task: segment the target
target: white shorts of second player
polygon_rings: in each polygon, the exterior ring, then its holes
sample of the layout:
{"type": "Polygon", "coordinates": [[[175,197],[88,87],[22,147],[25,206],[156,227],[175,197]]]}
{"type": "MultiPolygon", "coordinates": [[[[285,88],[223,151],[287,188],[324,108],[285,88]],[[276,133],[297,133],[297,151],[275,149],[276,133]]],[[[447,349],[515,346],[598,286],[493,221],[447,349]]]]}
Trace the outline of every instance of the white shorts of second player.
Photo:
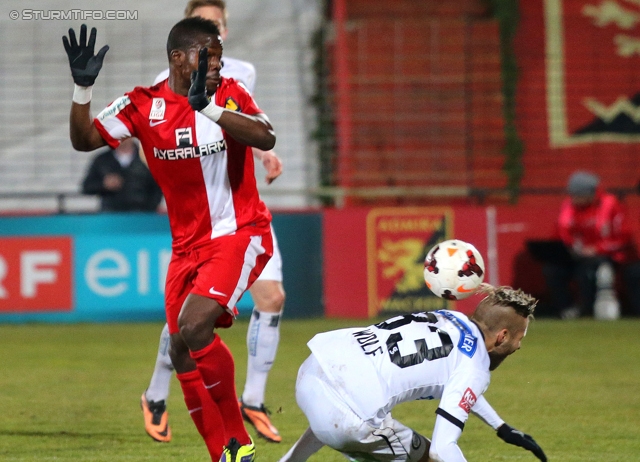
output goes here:
{"type": "Polygon", "coordinates": [[[282,260],[281,255],[274,230],[272,225],[271,230],[273,242],[273,254],[256,281],[265,280],[283,282],[282,267],[282,260]]]}
{"type": "Polygon", "coordinates": [[[379,426],[372,425],[355,414],[331,385],[330,381],[312,353],[300,367],[296,385],[296,395],[297,403],[308,419],[310,427],[314,434],[322,443],[335,449],[354,459],[361,460],[366,453],[366,460],[390,462],[418,461],[424,454],[427,447],[426,439],[409,428],[392,418],[389,413],[379,426]]]}

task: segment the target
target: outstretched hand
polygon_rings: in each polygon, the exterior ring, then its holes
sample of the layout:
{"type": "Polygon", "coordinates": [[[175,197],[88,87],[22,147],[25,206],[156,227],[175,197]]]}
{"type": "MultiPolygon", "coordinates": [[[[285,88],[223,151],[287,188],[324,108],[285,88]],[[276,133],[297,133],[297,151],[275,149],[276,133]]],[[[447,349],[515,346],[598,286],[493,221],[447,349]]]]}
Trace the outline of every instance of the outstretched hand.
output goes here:
{"type": "Polygon", "coordinates": [[[188,94],[188,100],[192,108],[196,111],[200,111],[209,105],[210,101],[206,93],[206,76],[208,68],[208,53],[207,48],[202,48],[199,50],[198,65],[198,70],[192,72],[191,79],[191,85],[188,94]]]}
{"type": "Polygon", "coordinates": [[[80,42],[77,41],[75,32],[71,27],[69,30],[69,37],[63,36],[62,39],[65,50],[68,56],[73,79],[76,84],[83,87],[88,87],[93,85],[98,75],[103,63],[104,57],[109,49],[108,45],[103,46],[95,56],[94,52],[97,30],[92,27],[88,43],[87,42],[87,26],[83,24],[80,30],[80,42]]]}
{"type": "Polygon", "coordinates": [[[261,154],[261,160],[264,167],[267,173],[265,179],[266,183],[270,184],[282,173],[283,169],[282,162],[279,158],[274,151],[259,151],[261,154]]]}
{"type": "Polygon", "coordinates": [[[506,442],[523,448],[530,451],[542,462],[547,462],[547,458],[542,449],[531,436],[522,432],[517,430],[505,423],[498,428],[497,435],[506,442]]]}

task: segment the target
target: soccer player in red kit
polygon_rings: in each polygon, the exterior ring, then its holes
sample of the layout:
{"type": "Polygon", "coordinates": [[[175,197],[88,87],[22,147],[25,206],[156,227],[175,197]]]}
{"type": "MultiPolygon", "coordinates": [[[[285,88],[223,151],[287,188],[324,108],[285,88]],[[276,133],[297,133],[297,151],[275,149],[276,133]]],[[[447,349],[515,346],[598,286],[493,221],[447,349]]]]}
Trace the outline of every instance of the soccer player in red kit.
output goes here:
{"type": "MultiPolygon", "coordinates": [[[[273,255],[249,291],[255,305],[251,313],[246,338],[248,356],[244,389],[239,395],[241,412],[245,421],[254,426],[258,435],[271,442],[278,443],[282,440],[277,428],[272,424],[264,404],[268,375],[274,363],[280,339],[280,329],[285,299],[283,280],[282,260],[275,233],[272,226],[273,255]]],[[[172,438],[167,409],[171,380],[174,370],[169,354],[170,335],[166,323],[161,332],[153,373],[150,381],[140,400],[146,433],[157,442],[169,442],[172,438]]],[[[212,21],[217,25],[224,43],[228,34],[227,21],[227,8],[225,0],[188,0],[185,10],[185,17],[198,16],[212,21]]],[[[244,85],[250,93],[254,94],[256,78],[256,68],[248,62],[232,58],[225,53],[222,59],[221,76],[235,79],[244,85]]],[[[254,160],[264,165],[267,175],[265,179],[268,185],[282,173],[282,163],[274,151],[263,151],[253,148],[254,160]]],[[[169,72],[168,67],[155,78],[154,85],[168,78],[169,72]]]]}
{"type": "Polygon", "coordinates": [[[138,87],[113,102],[93,119],[90,110],[91,91],[108,48],[104,47],[94,56],[96,29],[92,29],[88,42],[86,26],[81,27],[79,42],[72,28],[63,39],[75,85],[70,118],[70,135],[73,147],[81,151],[90,151],[106,145],[116,147],[120,141],[133,136],[140,140],[149,168],[165,197],[172,235],[172,256],[168,271],[165,294],[166,315],[171,337],[171,359],[182,387],[187,408],[206,444],[213,461],[254,461],[255,447],[244,426],[234,385],[234,362],[228,348],[214,332],[214,327],[229,327],[234,320],[236,302],[261,272],[272,253],[271,216],[258,195],[251,146],[270,151],[275,143],[275,134],[267,118],[247,91],[234,80],[220,77],[222,44],[216,24],[198,17],[191,17],[178,22],[171,30],[167,42],[170,71],[169,79],[153,87],[138,87]],[[205,399],[206,392],[213,400],[205,399]]]}

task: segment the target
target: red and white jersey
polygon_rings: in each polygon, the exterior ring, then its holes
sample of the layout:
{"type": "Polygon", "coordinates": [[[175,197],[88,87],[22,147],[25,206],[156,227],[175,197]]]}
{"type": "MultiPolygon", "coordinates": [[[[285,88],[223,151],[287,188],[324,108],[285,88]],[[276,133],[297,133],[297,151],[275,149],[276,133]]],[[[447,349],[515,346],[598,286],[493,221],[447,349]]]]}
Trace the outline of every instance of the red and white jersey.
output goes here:
{"type": "MultiPolygon", "coordinates": [[[[255,67],[249,62],[233,58],[222,56],[222,62],[223,66],[220,72],[221,76],[235,79],[243,84],[252,95],[255,89],[256,75],[255,67]]],[[[154,85],[168,78],[169,74],[169,69],[167,68],[159,74],[154,81],[154,85]]]]}
{"type": "MultiPolygon", "coordinates": [[[[232,234],[242,229],[253,229],[252,233],[260,234],[269,229],[271,215],[259,197],[255,177],[252,150],[226,134],[219,125],[191,108],[186,97],[171,91],[166,80],[152,87],[139,87],[117,99],[101,112],[94,121],[101,135],[111,147],[116,147],[122,139],[133,136],[139,139],[151,172],[164,194],[173,238],[173,247],[177,251],[200,245],[214,238],[232,234]]],[[[234,80],[222,78],[220,85],[212,99],[217,105],[253,116],[262,112],[246,89],[234,80]]]]}
{"type": "Polygon", "coordinates": [[[359,417],[375,425],[383,420],[398,403],[419,399],[440,399],[437,413],[463,426],[476,401],[486,390],[490,382],[489,358],[480,329],[462,313],[444,310],[426,313],[416,313],[398,317],[364,328],[349,328],[318,334],[307,344],[339,395],[359,417]]]}

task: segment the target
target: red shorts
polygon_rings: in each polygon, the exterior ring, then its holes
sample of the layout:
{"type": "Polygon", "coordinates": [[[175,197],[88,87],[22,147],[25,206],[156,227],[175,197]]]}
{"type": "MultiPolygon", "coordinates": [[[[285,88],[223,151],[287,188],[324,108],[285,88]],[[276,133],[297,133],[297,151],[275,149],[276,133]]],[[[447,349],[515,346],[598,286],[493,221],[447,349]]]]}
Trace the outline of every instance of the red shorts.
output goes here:
{"type": "Polygon", "coordinates": [[[228,311],[218,318],[215,327],[230,327],[237,313],[236,304],[242,295],[252,284],[261,272],[273,253],[273,244],[270,230],[261,235],[252,235],[246,232],[239,232],[233,235],[215,238],[205,245],[180,254],[173,253],[168,269],[165,290],[165,307],[168,326],[171,334],[178,333],[178,316],[188,294],[192,293],[213,299],[228,311]]]}

